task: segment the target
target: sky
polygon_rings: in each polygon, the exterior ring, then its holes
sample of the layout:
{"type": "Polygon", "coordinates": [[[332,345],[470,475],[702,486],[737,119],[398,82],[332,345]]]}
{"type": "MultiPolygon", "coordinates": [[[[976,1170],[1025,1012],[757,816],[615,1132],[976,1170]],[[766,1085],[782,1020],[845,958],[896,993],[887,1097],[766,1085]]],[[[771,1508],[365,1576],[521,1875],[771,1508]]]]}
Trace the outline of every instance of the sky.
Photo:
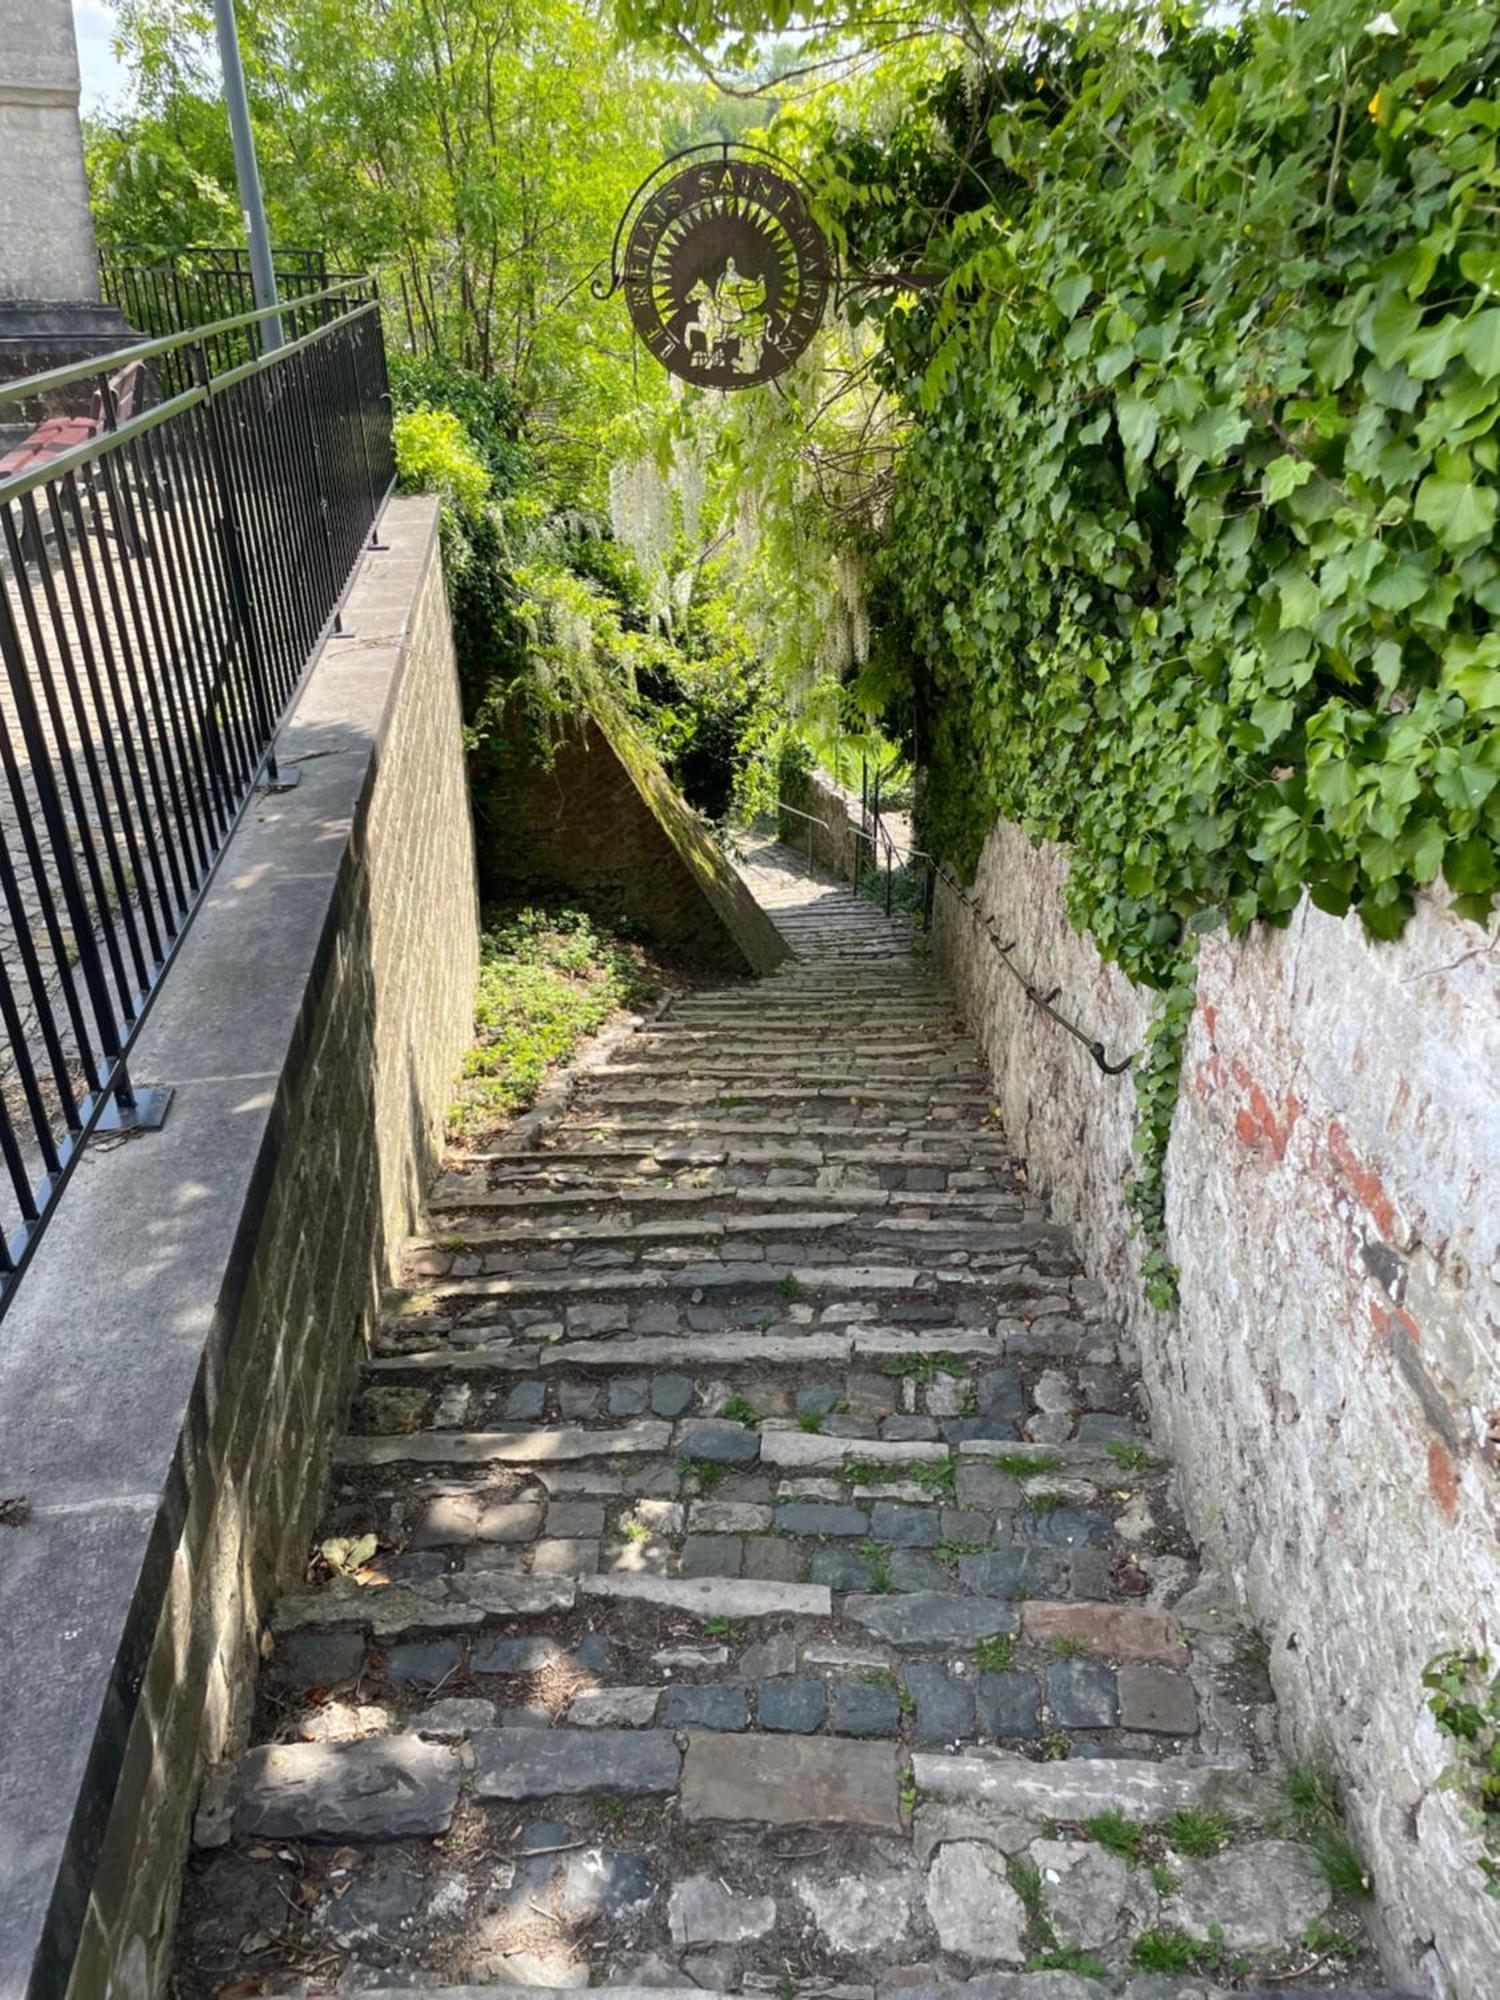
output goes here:
{"type": "Polygon", "coordinates": [[[106,0],[73,0],[73,12],[78,45],[82,90],[82,110],[87,115],[105,101],[120,94],[124,83],[123,71],[113,55],[110,44],[114,31],[114,15],[106,0]]]}

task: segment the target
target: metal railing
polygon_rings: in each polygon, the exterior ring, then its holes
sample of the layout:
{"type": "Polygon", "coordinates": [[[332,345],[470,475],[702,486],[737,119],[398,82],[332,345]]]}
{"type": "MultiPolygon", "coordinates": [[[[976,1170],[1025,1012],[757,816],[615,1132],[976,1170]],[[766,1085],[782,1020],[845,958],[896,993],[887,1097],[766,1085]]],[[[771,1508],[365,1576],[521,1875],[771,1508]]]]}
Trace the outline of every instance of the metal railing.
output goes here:
{"type": "Polygon", "coordinates": [[[880,810],[880,775],[877,770],[872,785],[862,766],[861,823],[854,830],[854,887],[859,886],[861,844],[868,848],[872,865],[878,872],[884,863],[884,900],[887,917],[892,913],[894,872],[919,862],[924,870],[922,906],[924,928],[930,931],[937,885],[941,883],[965,909],[993,947],[1006,971],[1020,984],[1032,1003],[1086,1048],[1099,1071],[1106,1076],[1121,1075],[1133,1065],[1133,1054],[1112,1062],[1103,1043],[1061,1012],[1056,1005],[1061,988],[1042,989],[1013,961],[1017,940],[1002,941],[996,924],[947,864],[913,845],[902,851],[886,826],[880,810]]]}
{"type": "Polygon", "coordinates": [[[148,1122],[126,1067],[131,1047],[255,786],[276,777],[272,738],[318,645],[329,628],[393,481],[390,411],[378,297],[365,280],[320,295],[321,320],[272,354],[216,371],[213,342],[249,332],[267,314],[248,314],[0,387],[0,423],[20,417],[30,428],[22,447],[0,462],[0,1151],[11,1193],[0,1204],[0,1309],[2,1313],[92,1131],[148,1122]],[[186,383],[155,401],[158,383],[186,383]]]}
{"type": "MultiPolygon", "coordinates": [[[[257,315],[248,250],[232,246],[198,247],[166,259],[150,259],[138,247],[102,246],[99,252],[101,294],[141,333],[153,339],[198,329],[213,373],[221,373],[263,353],[259,330],[266,315],[257,315]]],[[[322,250],[277,250],[275,275],[282,304],[279,314],[287,339],[295,339],[338,315],[343,288],[362,282],[360,274],[330,270],[322,250]]],[[[161,387],[167,395],[191,386],[185,363],[170,353],[161,358],[161,387]]]]}

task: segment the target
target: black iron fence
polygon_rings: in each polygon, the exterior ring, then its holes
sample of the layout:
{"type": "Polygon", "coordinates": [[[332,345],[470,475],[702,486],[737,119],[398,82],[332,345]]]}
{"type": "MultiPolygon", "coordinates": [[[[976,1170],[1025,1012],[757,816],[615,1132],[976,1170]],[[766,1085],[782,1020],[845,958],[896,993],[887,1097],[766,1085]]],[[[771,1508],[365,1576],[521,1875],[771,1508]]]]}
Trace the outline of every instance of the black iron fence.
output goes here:
{"type": "MultiPolygon", "coordinates": [[[[253,317],[256,302],[248,250],[232,246],[196,247],[167,259],[153,258],[136,246],[107,246],[99,250],[101,294],[143,335],[156,338],[198,328],[212,372],[220,373],[262,354],[261,319],[253,317]]],[[[359,274],[330,270],[323,251],[277,249],[275,264],[276,285],[282,302],[280,317],[286,338],[297,338],[341,313],[343,288],[360,282],[359,274]]],[[[164,394],[190,387],[185,360],[170,352],[159,363],[164,394]]]]}
{"type": "Polygon", "coordinates": [[[17,443],[0,461],[0,1142],[10,1198],[0,1201],[0,1313],[92,1130],[144,1121],[126,1066],[132,1044],[247,800],[275,769],[272,738],[311,657],[329,627],[393,480],[390,413],[378,297],[364,279],[304,300],[318,315],[276,352],[216,369],[214,344],[230,335],[252,342],[260,313],[149,341],[109,357],[0,387],[0,427],[17,443]]]}

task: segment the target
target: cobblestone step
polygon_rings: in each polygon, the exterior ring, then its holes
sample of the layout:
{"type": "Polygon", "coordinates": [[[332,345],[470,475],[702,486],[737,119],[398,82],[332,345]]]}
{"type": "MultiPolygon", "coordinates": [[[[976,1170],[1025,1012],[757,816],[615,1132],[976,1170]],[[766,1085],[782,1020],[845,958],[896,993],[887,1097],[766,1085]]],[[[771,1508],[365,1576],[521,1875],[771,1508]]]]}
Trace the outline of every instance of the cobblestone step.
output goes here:
{"type": "Polygon", "coordinates": [[[451,1156],[366,1369],[303,1582],[273,1607],[251,1743],[206,1793],[182,1912],[179,2000],[214,2000],[239,1977],[292,1991],[593,1992],[633,2000],[667,1986],[789,2000],[1188,2000],[1234,1991],[1379,1994],[1358,1914],[1296,1834],[1274,1766],[1272,1696],[1253,1643],[1199,1571],[1146,1433],[1134,1357],[991,1119],[989,1089],[940,984],[907,956],[906,931],[839,889],[754,864],[801,957],[757,987],[687,994],[589,1074],[538,1146],[451,1156]]]}

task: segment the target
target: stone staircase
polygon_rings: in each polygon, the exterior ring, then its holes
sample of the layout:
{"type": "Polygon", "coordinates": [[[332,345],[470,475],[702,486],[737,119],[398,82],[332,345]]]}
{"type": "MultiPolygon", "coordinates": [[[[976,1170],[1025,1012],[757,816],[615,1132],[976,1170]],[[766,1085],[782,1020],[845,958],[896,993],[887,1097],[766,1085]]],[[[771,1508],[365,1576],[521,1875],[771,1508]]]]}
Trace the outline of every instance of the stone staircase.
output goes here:
{"type": "Polygon", "coordinates": [[[538,1148],[453,1159],[354,1408],[306,1585],[274,1609],[251,1750],[206,1793],[184,1897],[176,1977],[181,2000],[203,1995],[602,1986],[615,2000],[662,1987],[834,1996],[971,1990],[988,2000],[1378,1991],[1357,1905],[1337,1892],[1276,1771],[1270,1691],[1256,1647],[1199,1569],[1144,1427],[1132,1356],[997,1128],[974,1048],[907,929],[767,848],[749,874],[797,955],[763,983],[686,993],[589,1074],[538,1148]]]}

